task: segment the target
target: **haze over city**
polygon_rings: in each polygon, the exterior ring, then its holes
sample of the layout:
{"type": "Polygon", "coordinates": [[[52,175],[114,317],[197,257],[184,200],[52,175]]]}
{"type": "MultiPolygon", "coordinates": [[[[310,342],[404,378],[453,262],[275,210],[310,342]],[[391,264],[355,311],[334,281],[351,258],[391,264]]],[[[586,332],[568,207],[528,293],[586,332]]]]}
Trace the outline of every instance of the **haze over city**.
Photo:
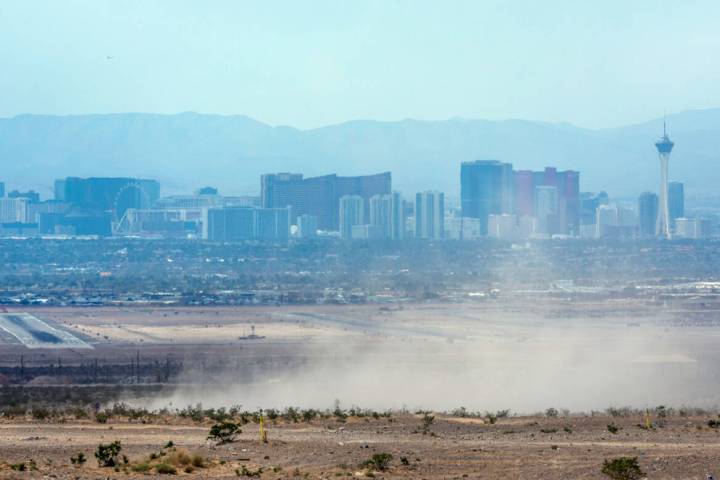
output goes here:
{"type": "Polygon", "coordinates": [[[720,351],[720,168],[720,121],[719,2],[403,1],[90,1],[8,0],[0,6],[0,478],[134,478],[174,475],[190,478],[343,479],[715,479],[720,470],[720,351]]]}

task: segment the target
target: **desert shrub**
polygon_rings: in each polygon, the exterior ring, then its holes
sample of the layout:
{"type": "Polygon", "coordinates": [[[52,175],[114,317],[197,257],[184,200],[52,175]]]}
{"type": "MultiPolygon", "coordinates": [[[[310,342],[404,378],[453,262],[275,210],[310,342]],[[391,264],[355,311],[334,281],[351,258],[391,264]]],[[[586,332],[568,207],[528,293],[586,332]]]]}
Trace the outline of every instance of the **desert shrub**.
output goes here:
{"type": "Polygon", "coordinates": [[[185,408],[178,411],[178,415],[183,418],[188,418],[196,422],[200,422],[204,420],[204,413],[202,407],[203,406],[199,403],[194,406],[189,406],[185,408]]]}
{"type": "Polygon", "coordinates": [[[70,460],[73,465],[80,465],[84,464],[87,460],[84,454],[85,453],[79,452],[77,455],[70,457],[70,460]]]}
{"type": "Polygon", "coordinates": [[[552,434],[557,433],[558,430],[554,428],[543,428],[545,429],[540,429],[540,432],[543,433],[548,434],[552,434]]]}
{"type": "Polygon", "coordinates": [[[203,457],[199,454],[196,453],[191,456],[191,464],[193,467],[200,468],[204,468],[206,465],[204,457],[203,457]]]}
{"type": "Polygon", "coordinates": [[[498,410],[496,413],[497,418],[505,418],[509,417],[510,413],[510,411],[509,409],[505,409],[503,410],[498,410]]]}
{"type": "Polygon", "coordinates": [[[81,419],[85,419],[89,418],[89,416],[88,412],[85,408],[81,408],[77,407],[79,408],[75,408],[70,412],[74,417],[74,418],[79,420],[81,419]]]}
{"type": "Polygon", "coordinates": [[[550,418],[554,418],[558,417],[559,413],[557,409],[553,407],[549,407],[545,412],[545,415],[550,418]]]}
{"type": "Polygon", "coordinates": [[[601,471],[602,473],[613,480],[639,480],[645,475],[638,463],[637,457],[619,457],[609,460],[605,460],[601,471]]]}
{"type": "Polygon", "coordinates": [[[164,448],[173,448],[174,446],[174,442],[171,440],[170,440],[165,444],[164,448]]]}
{"type": "Polygon", "coordinates": [[[615,407],[608,407],[605,413],[613,417],[626,417],[630,416],[635,412],[629,407],[623,407],[619,408],[615,407]]]}
{"type": "Polygon", "coordinates": [[[340,406],[340,402],[336,402],[335,407],[332,413],[335,418],[339,421],[343,421],[343,422],[347,419],[348,415],[340,406]]]}
{"type": "Polygon", "coordinates": [[[265,411],[265,413],[268,419],[272,420],[276,420],[279,416],[280,415],[278,411],[275,409],[269,409],[265,411]]]}
{"type": "Polygon", "coordinates": [[[466,407],[462,406],[460,407],[455,409],[451,411],[451,415],[455,417],[466,418],[470,416],[470,415],[466,407]]]}
{"type": "Polygon", "coordinates": [[[148,462],[145,462],[141,463],[135,464],[130,467],[133,472],[142,473],[144,473],[150,471],[151,467],[151,466],[148,462]]]}
{"type": "Polygon", "coordinates": [[[607,429],[610,433],[615,434],[617,434],[620,429],[619,427],[618,427],[613,423],[607,425],[607,429]]]}
{"type": "Polygon", "coordinates": [[[486,420],[491,424],[495,424],[497,421],[498,416],[490,412],[487,412],[485,416],[486,420]]]}
{"type": "Polygon", "coordinates": [[[168,457],[167,462],[173,465],[178,466],[187,466],[192,464],[192,458],[189,453],[183,450],[178,450],[171,453],[168,457]]]}
{"type": "Polygon", "coordinates": [[[319,414],[318,410],[312,409],[305,409],[307,410],[302,410],[301,414],[304,422],[309,422],[316,418],[319,414]]]}
{"type": "Polygon", "coordinates": [[[10,468],[13,470],[22,472],[27,471],[27,465],[23,462],[20,463],[12,464],[11,463],[10,468]]]}
{"type": "Polygon", "coordinates": [[[235,470],[235,472],[237,476],[253,477],[259,477],[262,475],[263,469],[264,468],[260,467],[256,470],[252,470],[248,469],[245,465],[241,465],[241,467],[240,468],[235,470]]]}
{"type": "Polygon", "coordinates": [[[213,425],[210,430],[207,438],[216,441],[220,444],[223,444],[233,442],[242,431],[239,424],[230,421],[226,421],[221,423],[213,425]]]}
{"type": "Polygon", "coordinates": [[[660,428],[665,426],[668,415],[672,413],[672,409],[668,409],[665,405],[661,405],[655,408],[655,413],[657,417],[657,423],[660,428]]]}
{"type": "Polygon", "coordinates": [[[114,467],[118,465],[118,459],[121,449],[121,445],[120,441],[115,441],[108,444],[99,444],[95,454],[97,460],[99,465],[105,467],[114,467]]]}
{"type": "Polygon", "coordinates": [[[283,414],[283,418],[287,421],[291,421],[295,423],[296,423],[300,420],[300,416],[298,411],[296,408],[292,407],[287,407],[284,412],[283,414]]]}
{"type": "Polygon", "coordinates": [[[95,418],[97,423],[105,424],[109,418],[110,416],[108,413],[104,412],[97,412],[95,418]]]}
{"type": "Polygon", "coordinates": [[[48,409],[47,408],[38,406],[39,407],[33,407],[32,410],[32,415],[33,419],[40,420],[44,420],[49,418],[52,414],[52,412],[48,409]]]}
{"type": "Polygon", "coordinates": [[[391,454],[385,453],[384,452],[375,454],[369,459],[367,461],[363,462],[363,466],[367,468],[372,470],[385,471],[388,469],[390,462],[393,458],[391,454]]]}
{"type": "Polygon", "coordinates": [[[430,433],[430,428],[434,422],[435,418],[433,415],[430,415],[430,412],[422,412],[423,414],[421,426],[419,431],[423,433],[424,435],[430,433]]]}
{"type": "Polygon", "coordinates": [[[707,422],[708,427],[713,428],[720,428],[720,420],[714,420],[712,419],[707,422]]]}
{"type": "Polygon", "coordinates": [[[155,471],[159,474],[168,474],[173,475],[177,474],[177,469],[172,465],[165,463],[160,463],[155,466],[155,471]]]}

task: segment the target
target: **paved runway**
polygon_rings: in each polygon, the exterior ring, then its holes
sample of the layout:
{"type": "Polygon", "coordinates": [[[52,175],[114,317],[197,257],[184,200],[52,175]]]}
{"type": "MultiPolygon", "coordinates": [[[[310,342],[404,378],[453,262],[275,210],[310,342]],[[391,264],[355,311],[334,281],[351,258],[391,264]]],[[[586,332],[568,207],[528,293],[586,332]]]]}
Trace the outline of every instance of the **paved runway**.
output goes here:
{"type": "Polygon", "coordinates": [[[63,330],[58,329],[32,315],[25,313],[4,313],[0,315],[0,328],[14,337],[27,347],[32,349],[45,348],[77,348],[92,349],[93,347],[71,334],[63,330]]]}

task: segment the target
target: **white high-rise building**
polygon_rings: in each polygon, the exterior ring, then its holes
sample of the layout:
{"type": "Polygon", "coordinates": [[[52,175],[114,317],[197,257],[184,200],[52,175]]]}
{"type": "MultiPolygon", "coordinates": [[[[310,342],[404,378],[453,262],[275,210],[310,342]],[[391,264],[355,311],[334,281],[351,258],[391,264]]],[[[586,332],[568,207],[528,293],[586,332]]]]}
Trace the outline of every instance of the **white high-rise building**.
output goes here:
{"type": "Polygon", "coordinates": [[[444,238],[445,234],[444,221],[444,193],[435,191],[425,191],[416,194],[414,218],[415,216],[415,238],[438,239],[444,238]]]}
{"type": "Polygon", "coordinates": [[[364,224],[364,201],[362,197],[358,195],[345,195],[340,198],[339,205],[339,223],[341,238],[346,239],[352,239],[353,226],[364,224]]]}
{"type": "Polygon", "coordinates": [[[393,195],[387,194],[382,195],[375,195],[370,198],[369,203],[369,224],[374,227],[379,231],[380,238],[389,238],[392,236],[393,224],[393,195]]]}
{"type": "Polygon", "coordinates": [[[0,223],[27,223],[27,210],[28,200],[25,198],[0,198],[0,223]]]}

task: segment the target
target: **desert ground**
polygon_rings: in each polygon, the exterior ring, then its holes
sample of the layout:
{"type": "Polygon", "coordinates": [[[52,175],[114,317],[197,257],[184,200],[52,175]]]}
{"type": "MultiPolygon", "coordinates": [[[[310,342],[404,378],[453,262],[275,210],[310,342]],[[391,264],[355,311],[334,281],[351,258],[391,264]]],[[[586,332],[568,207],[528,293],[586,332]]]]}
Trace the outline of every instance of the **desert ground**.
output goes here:
{"type": "Polygon", "coordinates": [[[717,429],[708,427],[708,416],[669,416],[664,426],[644,430],[644,416],[612,417],[603,415],[559,417],[527,416],[500,418],[494,425],[480,418],[457,418],[438,414],[426,434],[421,433],[422,416],[409,413],[397,413],[388,418],[350,418],[341,423],[332,418],[295,423],[283,421],[268,423],[268,444],[260,441],[257,424],[247,423],[236,442],[218,445],[206,439],[210,424],[168,419],[144,424],[112,419],[105,425],[86,421],[43,422],[26,420],[0,421],[0,475],[5,478],[142,478],[155,472],[152,465],[175,461],[178,475],[190,478],[230,478],[254,476],[258,478],[369,478],[444,479],[467,478],[490,479],[553,479],[606,478],[601,473],[604,460],[624,456],[637,457],[641,468],[650,479],[703,479],[705,474],[720,470],[720,435],[717,429]],[[108,443],[119,439],[129,464],[116,469],[98,466],[93,454],[99,443],[108,443]],[[204,466],[186,470],[173,454],[178,451],[201,455],[204,466]],[[368,468],[363,462],[382,452],[392,455],[385,471],[368,468]],[[17,473],[11,466],[24,462],[29,465],[31,458],[37,470],[17,473]],[[89,461],[80,466],[71,464],[70,458],[83,451],[89,461]],[[148,473],[134,472],[144,464],[150,464],[148,473]],[[617,434],[608,431],[608,424],[617,427],[617,434]],[[153,451],[161,454],[157,460],[150,460],[153,451]],[[170,440],[173,448],[164,448],[170,440]]]}
{"type": "Polygon", "coordinates": [[[90,343],[93,350],[29,349],[6,335],[0,336],[0,364],[10,382],[0,388],[3,412],[0,421],[0,476],[4,478],[143,478],[174,453],[162,447],[172,440],[175,449],[202,456],[204,465],[187,474],[179,463],[176,474],[196,478],[228,478],[258,473],[262,478],[534,478],[602,478],[603,461],[621,456],[636,457],[647,478],[692,479],[720,470],[720,432],[710,422],[717,418],[719,365],[717,312],[706,305],[701,311],[624,299],[596,302],[547,299],[529,302],[486,302],[451,304],[255,307],[215,307],[29,308],[27,312],[90,343]],[[245,409],[313,408],[331,411],[334,403],[392,413],[391,418],[316,418],[308,422],[269,421],[269,443],[260,442],[257,423],[248,423],[236,442],[218,446],[206,439],[212,422],[157,416],[142,421],[113,416],[106,424],[69,415],[40,420],[29,413],[34,403],[71,409],[69,397],[44,389],[55,382],[76,390],[112,386],[117,392],[94,408],[104,408],[116,401],[151,410],[178,409],[199,403],[208,408],[241,405],[245,409]],[[92,454],[99,443],[119,440],[128,459],[119,472],[98,466],[92,454]],[[10,414],[16,393],[35,392],[26,414],[10,414]],[[386,470],[369,469],[362,463],[381,452],[393,455],[386,470]],[[654,415],[649,429],[643,411],[654,412],[659,404],[676,408],[662,423],[654,415]],[[135,359],[151,373],[173,364],[173,375],[137,377],[135,359]],[[40,382],[27,376],[16,381],[20,357],[25,370],[45,369],[40,382]],[[68,370],[73,367],[90,369],[81,386],[74,387],[68,370]],[[634,413],[616,417],[606,415],[606,408],[632,406],[634,413]],[[423,435],[421,410],[434,412],[435,421],[423,435]],[[511,414],[491,424],[484,413],[510,409],[511,414]],[[466,418],[448,414],[461,406],[480,414],[466,418]],[[82,451],[89,460],[81,466],[70,464],[70,458],[82,451]],[[144,474],[131,466],[146,463],[153,452],[165,455],[150,461],[144,474]],[[541,413],[551,406],[566,414],[551,419],[541,413]],[[126,365],[109,377],[103,366],[126,365]],[[38,469],[22,472],[11,469],[21,463],[38,469]],[[248,338],[254,325],[257,338],[248,338]]]}

